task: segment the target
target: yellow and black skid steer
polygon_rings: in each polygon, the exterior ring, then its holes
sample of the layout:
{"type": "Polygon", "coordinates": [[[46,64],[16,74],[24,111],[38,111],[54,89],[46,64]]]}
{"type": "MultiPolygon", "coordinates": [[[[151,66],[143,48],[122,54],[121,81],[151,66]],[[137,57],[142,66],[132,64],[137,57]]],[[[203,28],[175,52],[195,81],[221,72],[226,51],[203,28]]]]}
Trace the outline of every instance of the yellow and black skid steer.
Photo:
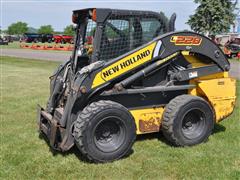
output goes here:
{"type": "Polygon", "coordinates": [[[46,136],[52,149],[62,151],[68,151],[74,144],[86,158],[94,162],[108,162],[121,158],[127,154],[131,148],[137,135],[162,131],[167,140],[175,146],[192,146],[206,141],[211,134],[215,124],[230,115],[234,109],[236,97],[236,81],[228,75],[230,64],[221,49],[207,37],[193,32],[184,31],[180,32],[174,32],[175,14],[168,21],[158,13],[149,11],[139,11],[90,8],[73,11],[72,20],[76,25],[76,31],[74,47],[70,60],[59,66],[50,78],[50,96],[46,108],[38,107],[38,119],[39,131],[46,136]]]}

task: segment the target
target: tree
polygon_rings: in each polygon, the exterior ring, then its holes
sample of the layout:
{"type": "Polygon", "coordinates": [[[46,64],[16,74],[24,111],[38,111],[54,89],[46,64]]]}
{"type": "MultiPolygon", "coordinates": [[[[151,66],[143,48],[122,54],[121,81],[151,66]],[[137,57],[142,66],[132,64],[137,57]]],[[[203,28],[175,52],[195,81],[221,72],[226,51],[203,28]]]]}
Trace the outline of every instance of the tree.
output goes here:
{"type": "Polygon", "coordinates": [[[44,25],[40,27],[38,31],[39,34],[51,34],[55,31],[54,30],[51,25],[44,25]]]}
{"type": "Polygon", "coordinates": [[[23,22],[16,22],[18,23],[14,23],[9,26],[7,32],[8,30],[8,34],[13,35],[21,35],[27,32],[28,31],[28,27],[27,23],[23,22]]]}
{"type": "Polygon", "coordinates": [[[54,31],[54,34],[64,34],[64,32],[60,31],[54,31]]]}
{"type": "Polygon", "coordinates": [[[66,26],[64,29],[64,34],[66,35],[73,36],[74,34],[74,26],[72,25],[68,25],[70,26],[66,26]]]}
{"type": "Polygon", "coordinates": [[[222,33],[229,32],[231,26],[234,22],[235,17],[234,10],[237,3],[235,1],[234,5],[231,0],[195,0],[195,3],[199,3],[199,5],[196,10],[194,15],[191,15],[189,20],[188,20],[187,24],[189,24],[192,30],[206,35],[208,36],[210,35],[214,35],[222,33]]]}

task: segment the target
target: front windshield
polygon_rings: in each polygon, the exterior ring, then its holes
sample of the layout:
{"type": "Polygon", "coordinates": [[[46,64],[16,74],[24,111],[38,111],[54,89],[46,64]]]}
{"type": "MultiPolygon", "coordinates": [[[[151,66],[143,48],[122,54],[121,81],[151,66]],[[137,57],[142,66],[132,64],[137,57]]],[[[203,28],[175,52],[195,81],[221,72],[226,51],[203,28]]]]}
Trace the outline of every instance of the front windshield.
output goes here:
{"type": "Polygon", "coordinates": [[[89,19],[87,24],[85,37],[84,42],[84,48],[86,53],[90,56],[92,54],[93,50],[93,42],[94,36],[96,29],[96,22],[95,22],[90,19],[89,19]]]}
{"type": "MultiPolygon", "coordinates": [[[[88,59],[90,59],[93,51],[93,41],[96,28],[96,22],[93,21],[89,19],[86,23],[82,23],[77,25],[76,32],[77,36],[75,38],[75,47],[73,52],[72,57],[74,60],[74,67],[78,66],[79,58],[83,56],[88,56],[88,59]]],[[[83,60],[81,60],[81,64],[84,65],[83,60]]],[[[87,65],[89,60],[87,60],[85,64],[86,65],[87,65]]]]}

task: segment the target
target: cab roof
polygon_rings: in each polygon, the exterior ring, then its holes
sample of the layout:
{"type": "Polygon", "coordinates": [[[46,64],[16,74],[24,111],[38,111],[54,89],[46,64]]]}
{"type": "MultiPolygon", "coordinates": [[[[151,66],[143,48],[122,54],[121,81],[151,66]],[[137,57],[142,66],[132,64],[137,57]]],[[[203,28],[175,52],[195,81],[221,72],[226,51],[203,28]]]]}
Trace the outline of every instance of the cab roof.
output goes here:
{"type": "Polygon", "coordinates": [[[96,21],[99,22],[104,22],[104,21],[107,17],[111,15],[112,16],[137,16],[141,17],[142,16],[155,17],[159,19],[161,19],[161,17],[159,13],[151,11],[147,11],[133,10],[113,9],[107,8],[85,8],[87,9],[83,9],[75,10],[73,12],[74,14],[78,14],[78,17],[84,16],[82,17],[90,16],[89,12],[94,10],[95,9],[96,9],[96,19],[97,17],[96,21]]]}

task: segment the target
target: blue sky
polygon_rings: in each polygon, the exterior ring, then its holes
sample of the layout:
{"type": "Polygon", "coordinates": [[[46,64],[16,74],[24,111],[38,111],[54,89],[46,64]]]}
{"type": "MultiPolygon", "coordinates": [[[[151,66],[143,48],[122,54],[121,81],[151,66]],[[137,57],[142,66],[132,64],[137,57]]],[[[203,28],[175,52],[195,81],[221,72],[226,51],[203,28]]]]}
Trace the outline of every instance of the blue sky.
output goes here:
{"type": "Polygon", "coordinates": [[[82,1],[74,0],[48,0],[1,0],[1,25],[2,29],[6,29],[11,23],[18,21],[23,21],[28,23],[32,27],[38,28],[42,25],[46,24],[50,24],[58,31],[62,31],[65,26],[71,24],[71,20],[72,10],[90,7],[100,7],[121,9],[146,10],[150,10],[158,12],[163,11],[169,18],[173,12],[177,13],[176,28],[178,30],[189,29],[189,26],[185,23],[188,19],[189,15],[193,14],[197,6],[192,0],[148,0],[120,0],[122,1],[106,0],[103,1],[99,0],[80,0],[82,1]]]}

